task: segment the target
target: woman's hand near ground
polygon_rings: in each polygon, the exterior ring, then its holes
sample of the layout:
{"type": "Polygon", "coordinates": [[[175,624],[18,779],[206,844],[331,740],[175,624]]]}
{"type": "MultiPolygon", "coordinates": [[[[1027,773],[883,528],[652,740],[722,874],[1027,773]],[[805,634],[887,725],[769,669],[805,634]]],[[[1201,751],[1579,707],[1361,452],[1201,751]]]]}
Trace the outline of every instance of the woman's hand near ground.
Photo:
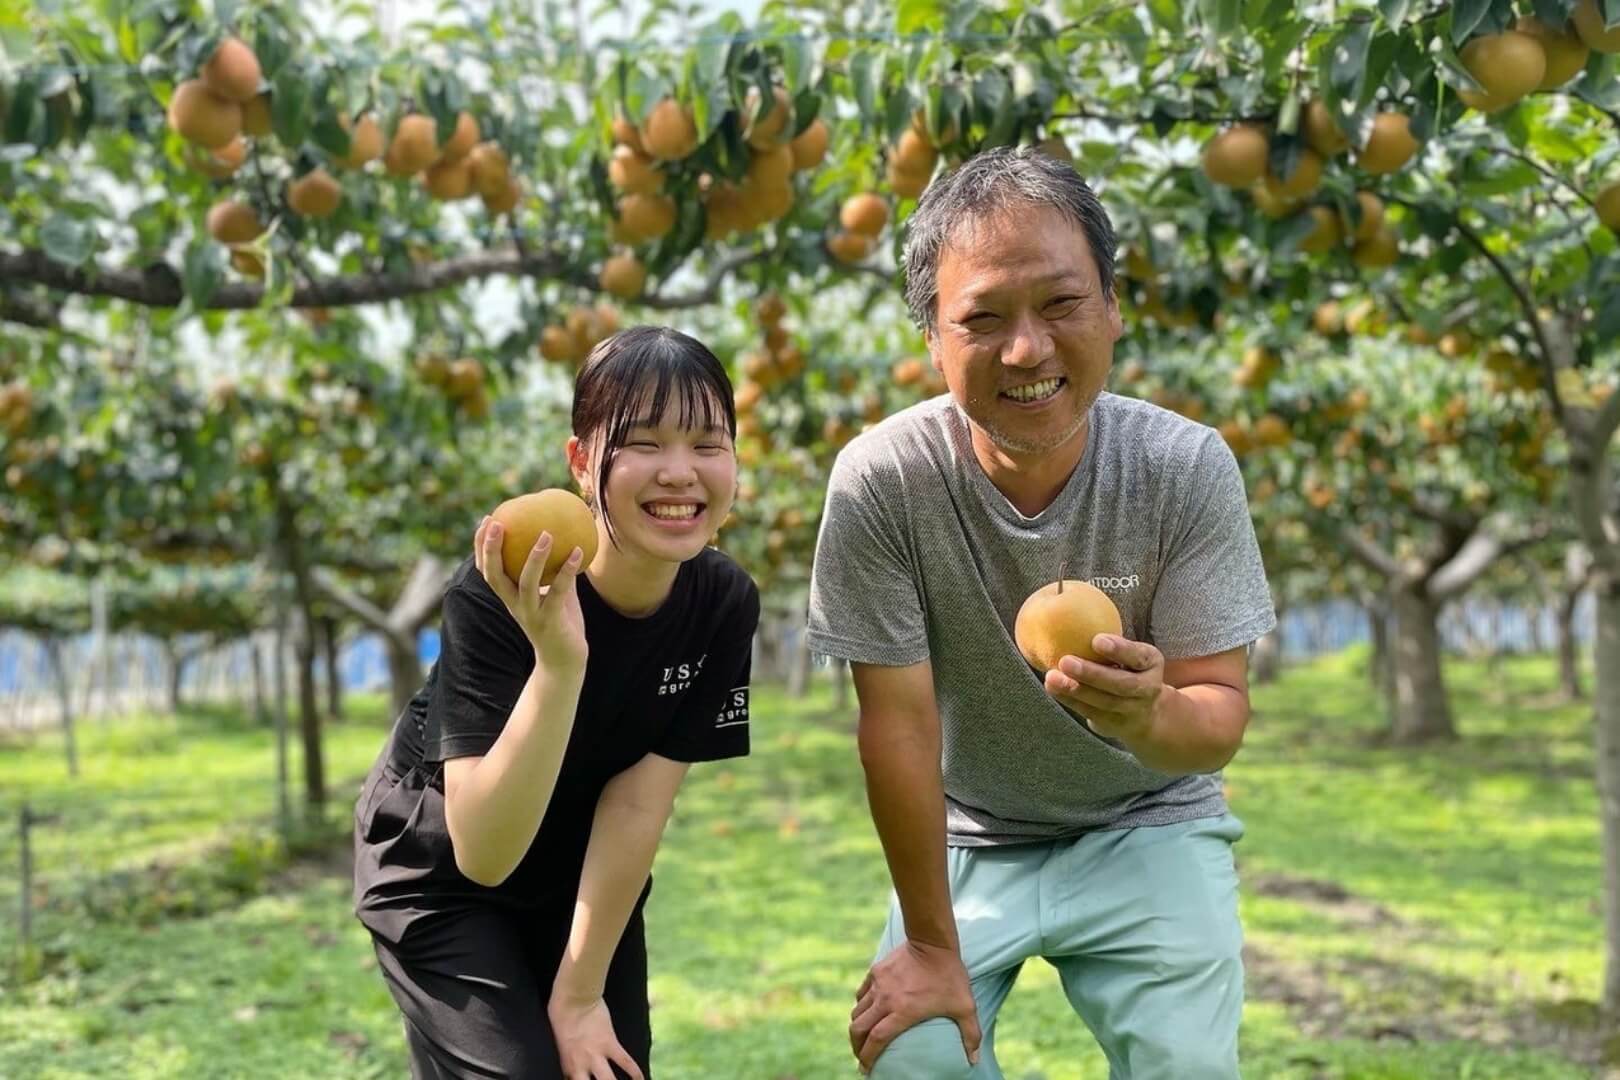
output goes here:
{"type": "Polygon", "coordinates": [[[581,1000],[553,993],[547,1009],[564,1077],[568,1080],[617,1080],[612,1066],[616,1065],[633,1080],[644,1080],[643,1072],[617,1039],[605,1001],[600,997],[581,1000]]]}

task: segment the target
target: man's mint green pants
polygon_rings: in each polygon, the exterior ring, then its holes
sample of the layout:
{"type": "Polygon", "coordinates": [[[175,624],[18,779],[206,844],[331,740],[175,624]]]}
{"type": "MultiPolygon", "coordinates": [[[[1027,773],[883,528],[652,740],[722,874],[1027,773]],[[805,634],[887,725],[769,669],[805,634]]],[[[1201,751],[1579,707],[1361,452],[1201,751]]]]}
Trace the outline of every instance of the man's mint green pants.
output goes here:
{"type": "MultiPolygon", "coordinates": [[[[1110,1063],[1110,1080],[1231,1080],[1238,1077],[1237,1039],[1243,1000],[1242,940],[1232,846],[1245,831],[1239,819],[1227,814],[1170,825],[1090,833],[1075,840],[1008,846],[948,849],[948,870],[963,959],[971,982],[983,1036],[978,1066],[969,1066],[956,1022],[942,1018],[929,1019],[898,1036],[875,1062],[870,1080],[1001,1080],[994,1044],[997,1015],[1025,961],[1040,956],[1056,968],[1069,1001],[1100,1044],[1110,1063]]],[[[897,903],[892,905],[879,959],[904,940],[904,926],[897,903]]]]}

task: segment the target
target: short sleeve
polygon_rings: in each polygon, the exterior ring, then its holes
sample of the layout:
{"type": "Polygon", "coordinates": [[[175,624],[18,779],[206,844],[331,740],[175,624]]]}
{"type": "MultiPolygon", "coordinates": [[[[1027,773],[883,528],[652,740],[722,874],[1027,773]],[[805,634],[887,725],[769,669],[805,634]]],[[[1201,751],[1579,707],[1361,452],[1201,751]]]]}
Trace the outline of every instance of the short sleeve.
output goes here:
{"type": "Polygon", "coordinates": [[[858,466],[846,450],[836,461],[830,477],[812,569],[808,608],[808,640],[812,652],[820,656],[887,666],[907,666],[929,658],[929,650],[923,604],[904,532],[894,520],[897,498],[885,498],[872,481],[869,467],[858,466]]]}
{"type": "Polygon", "coordinates": [[[677,712],[665,736],[652,747],[652,752],[672,760],[691,763],[747,756],[750,748],[749,712],[752,648],[760,614],[760,601],[757,586],[747,578],[740,597],[721,618],[720,624],[690,693],[677,712]]]}
{"type": "Polygon", "coordinates": [[[484,596],[465,584],[448,589],[443,602],[440,637],[441,651],[428,707],[428,736],[424,750],[427,760],[438,761],[486,753],[493,746],[514,708],[534,665],[533,651],[509,612],[492,592],[484,596]]]}
{"type": "Polygon", "coordinates": [[[1199,448],[1193,468],[1186,477],[1187,491],[1179,519],[1172,526],[1169,551],[1155,591],[1151,615],[1151,639],[1167,658],[1176,659],[1210,655],[1252,643],[1276,626],[1274,610],[1238,464],[1227,444],[1211,432],[1199,448]]]}

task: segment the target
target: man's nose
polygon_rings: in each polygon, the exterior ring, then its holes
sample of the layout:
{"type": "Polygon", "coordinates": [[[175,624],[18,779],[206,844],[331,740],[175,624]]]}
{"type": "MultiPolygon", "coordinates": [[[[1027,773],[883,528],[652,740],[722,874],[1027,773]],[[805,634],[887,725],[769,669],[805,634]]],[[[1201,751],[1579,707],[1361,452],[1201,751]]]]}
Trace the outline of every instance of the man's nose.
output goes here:
{"type": "Polygon", "coordinates": [[[1002,363],[1008,367],[1027,368],[1036,367],[1050,358],[1054,350],[1051,334],[1041,319],[1025,315],[1012,329],[1011,336],[1002,353],[1002,363]]]}

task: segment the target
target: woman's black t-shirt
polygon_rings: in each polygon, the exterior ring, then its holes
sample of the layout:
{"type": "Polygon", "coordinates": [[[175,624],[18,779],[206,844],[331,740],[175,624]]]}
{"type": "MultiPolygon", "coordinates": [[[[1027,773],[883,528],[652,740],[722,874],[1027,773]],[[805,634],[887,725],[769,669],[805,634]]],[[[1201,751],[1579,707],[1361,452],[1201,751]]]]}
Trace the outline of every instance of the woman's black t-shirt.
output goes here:
{"type": "Polygon", "coordinates": [[[509,878],[493,888],[472,883],[457,870],[443,815],[442,763],[449,758],[486,754],[497,740],[533,669],[533,650],[522,630],[469,559],[454,573],[442,603],[441,654],[422,688],[401,715],[362,790],[356,809],[355,897],[358,915],[374,930],[396,941],[417,917],[473,898],[528,908],[576,894],[596,803],[606,782],[650,753],[687,763],[745,756],[749,749],[749,661],[760,608],[757,586],[734,561],[711,547],[680,566],[671,593],[655,613],[638,619],[622,615],[603,602],[584,575],[576,579],[589,654],[576,716],[553,796],[530,849],[509,878]]]}

